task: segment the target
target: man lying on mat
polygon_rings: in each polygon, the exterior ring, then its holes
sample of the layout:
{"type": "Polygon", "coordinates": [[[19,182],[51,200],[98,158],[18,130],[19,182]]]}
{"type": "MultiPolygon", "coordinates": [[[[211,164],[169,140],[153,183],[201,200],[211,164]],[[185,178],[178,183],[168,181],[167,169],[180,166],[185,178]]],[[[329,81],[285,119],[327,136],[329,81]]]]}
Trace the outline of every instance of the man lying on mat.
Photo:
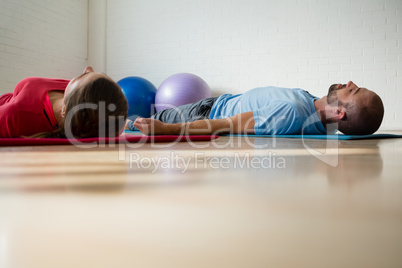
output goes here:
{"type": "Polygon", "coordinates": [[[261,135],[312,134],[320,135],[321,134],[334,133],[336,129],[347,135],[366,135],[374,133],[380,126],[383,118],[384,110],[381,98],[375,93],[365,88],[360,88],[350,80],[347,84],[335,84],[330,86],[327,96],[318,98],[301,89],[293,89],[270,87],[253,89],[243,94],[234,95],[226,94],[216,98],[205,99],[198,102],[160,111],[150,118],[138,118],[134,121],[128,121],[125,129],[138,130],[145,134],[202,134],[227,133],[240,134],[244,133],[261,135]],[[335,124],[336,128],[330,128],[335,124]]]}
{"type": "Polygon", "coordinates": [[[13,93],[7,93],[0,96],[0,138],[14,138],[24,136],[29,136],[37,138],[64,138],[68,137],[85,138],[104,136],[117,136],[122,132],[127,115],[128,103],[118,84],[105,74],[94,72],[91,67],[87,67],[81,75],[71,80],[54,79],[33,77],[27,78],[19,82],[16,86],[13,93]]]}

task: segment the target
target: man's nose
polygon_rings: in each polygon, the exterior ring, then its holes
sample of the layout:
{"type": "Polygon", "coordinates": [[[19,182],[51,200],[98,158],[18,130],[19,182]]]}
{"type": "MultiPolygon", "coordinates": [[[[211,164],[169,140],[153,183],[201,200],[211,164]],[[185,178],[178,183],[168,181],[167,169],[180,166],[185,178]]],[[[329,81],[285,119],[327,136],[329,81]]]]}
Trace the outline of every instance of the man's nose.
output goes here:
{"type": "Polygon", "coordinates": [[[353,88],[351,89],[358,88],[356,84],[355,84],[351,81],[350,80],[347,84],[347,88],[353,88]]]}

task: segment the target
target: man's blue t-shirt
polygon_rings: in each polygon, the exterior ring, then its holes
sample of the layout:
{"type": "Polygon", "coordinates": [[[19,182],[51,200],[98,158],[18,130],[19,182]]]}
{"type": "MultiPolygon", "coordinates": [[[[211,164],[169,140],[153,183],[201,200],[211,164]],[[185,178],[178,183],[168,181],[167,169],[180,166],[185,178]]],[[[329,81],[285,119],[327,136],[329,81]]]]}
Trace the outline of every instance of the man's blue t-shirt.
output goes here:
{"type": "Polygon", "coordinates": [[[273,87],[264,87],[250,90],[243,94],[234,95],[230,94],[226,94],[219,97],[212,107],[210,115],[210,119],[228,118],[241,113],[252,111],[254,116],[255,124],[254,128],[255,134],[260,135],[310,134],[326,134],[327,132],[320,120],[314,106],[314,101],[318,98],[299,88],[292,89],[273,87]]]}

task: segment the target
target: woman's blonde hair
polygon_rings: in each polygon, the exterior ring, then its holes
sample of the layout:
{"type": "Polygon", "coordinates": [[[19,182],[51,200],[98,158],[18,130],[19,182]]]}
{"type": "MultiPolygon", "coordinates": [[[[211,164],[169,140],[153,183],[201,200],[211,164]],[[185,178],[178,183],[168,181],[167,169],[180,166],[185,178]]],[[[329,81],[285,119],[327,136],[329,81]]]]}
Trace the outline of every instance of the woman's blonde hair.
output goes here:
{"type": "Polygon", "coordinates": [[[117,83],[110,79],[105,77],[101,77],[96,79],[73,91],[64,99],[65,111],[65,119],[64,124],[54,131],[35,134],[30,138],[82,138],[101,137],[118,136],[121,132],[127,119],[128,103],[121,89],[117,83]]]}

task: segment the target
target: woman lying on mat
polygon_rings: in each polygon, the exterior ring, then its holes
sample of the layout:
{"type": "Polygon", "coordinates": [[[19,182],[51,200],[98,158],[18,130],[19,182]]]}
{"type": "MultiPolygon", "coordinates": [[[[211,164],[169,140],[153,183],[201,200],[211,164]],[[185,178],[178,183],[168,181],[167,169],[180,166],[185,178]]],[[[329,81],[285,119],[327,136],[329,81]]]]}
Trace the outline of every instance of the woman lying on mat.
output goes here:
{"type": "Polygon", "coordinates": [[[122,131],[127,115],[128,103],[118,84],[105,74],[94,72],[91,67],[87,67],[81,75],[71,80],[53,79],[33,77],[24,79],[17,84],[13,93],[7,93],[0,96],[0,138],[28,137],[45,138],[84,138],[106,136],[118,136],[122,131]]]}
{"type": "Polygon", "coordinates": [[[145,134],[209,134],[227,132],[237,134],[245,133],[263,135],[290,135],[311,134],[320,135],[334,132],[338,130],[347,135],[366,135],[374,133],[380,126],[383,118],[384,110],[381,98],[375,93],[365,88],[360,88],[350,81],[346,84],[335,84],[330,86],[327,96],[318,98],[299,88],[295,89],[279,88],[275,87],[257,88],[239,95],[226,94],[216,98],[205,99],[198,102],[160,111],[150,118],[138,118],[134,121],[127,121],[126,129],[139,130],[145,134]]]}

